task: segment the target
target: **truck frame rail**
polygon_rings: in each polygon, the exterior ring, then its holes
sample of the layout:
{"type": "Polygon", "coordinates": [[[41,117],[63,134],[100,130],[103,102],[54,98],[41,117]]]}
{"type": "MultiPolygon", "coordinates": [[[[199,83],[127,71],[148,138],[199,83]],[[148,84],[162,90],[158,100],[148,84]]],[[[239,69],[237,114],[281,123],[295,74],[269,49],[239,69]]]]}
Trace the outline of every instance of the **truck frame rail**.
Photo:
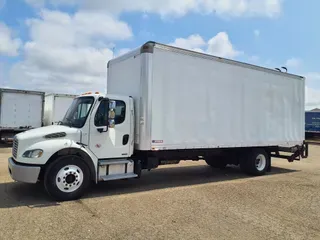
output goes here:
{"type": "Polygon", "coordinates": [[[293,147],[287,148],[289,147],[277,147],[279,148],[275,151],[272,151],[270,155],[272,157],[286,159],[288,160],[288,162],[300,161],[302,157],[303,158],[307,158],[308,157],[309,149],[309,143],[304,141],[302,145],[297,145],[293,147]],[[280,152],[289,153],[291,154],[289,155],[287,155],[280,152]]]}

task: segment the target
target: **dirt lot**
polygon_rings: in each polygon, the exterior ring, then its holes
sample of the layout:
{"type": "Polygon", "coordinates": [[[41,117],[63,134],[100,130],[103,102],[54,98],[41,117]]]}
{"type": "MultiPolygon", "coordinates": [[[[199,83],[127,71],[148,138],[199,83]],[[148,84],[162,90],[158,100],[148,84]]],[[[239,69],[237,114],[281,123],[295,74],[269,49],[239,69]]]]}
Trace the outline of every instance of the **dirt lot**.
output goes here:
{"type": "Polygon", "coordinates": [[[310,158],[301,162],[289,163],[283,160],[274,160],[272,173],[262,177],[250,178],[241,173],[238,168],[229,168],[225,170],[212,170],[202,162],[189,162],[174,166],[163,167],[151,172],[146,172],[141,179],[105,183],[92,187],[91,192],[81,200],[72,202],[57,203],[50,200],[45,193],[41,185],[31,185],[13,182],[7,172],[7,158],[10,154],[10,149],[0,148],[0,239],[96,239],[231,239],[320,239],[320,147],[312,146],[310,150],[310,158]]]}

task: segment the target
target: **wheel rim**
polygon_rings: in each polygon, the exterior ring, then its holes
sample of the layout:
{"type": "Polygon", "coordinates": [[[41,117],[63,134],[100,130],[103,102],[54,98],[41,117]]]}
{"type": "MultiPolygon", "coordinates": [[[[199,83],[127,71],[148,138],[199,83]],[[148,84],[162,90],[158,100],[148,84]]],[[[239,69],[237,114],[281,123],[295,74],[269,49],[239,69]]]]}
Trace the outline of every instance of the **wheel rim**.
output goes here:
{"type": "Polygon", "coordinates": [[[256,158],[255,165],[257,170],[259,171],[263,171],[266,166],[267,161],[265,156],[263,154],[259,154],[256,158]]]}
{"type": "Polygon", "coordinates": [[[68,193],[76,191],[81,185],[83,181],[83,171],[78,166],[72,165],[68,165],[60,169],[56,176],[56,184],[60,191],[68,193]]]}

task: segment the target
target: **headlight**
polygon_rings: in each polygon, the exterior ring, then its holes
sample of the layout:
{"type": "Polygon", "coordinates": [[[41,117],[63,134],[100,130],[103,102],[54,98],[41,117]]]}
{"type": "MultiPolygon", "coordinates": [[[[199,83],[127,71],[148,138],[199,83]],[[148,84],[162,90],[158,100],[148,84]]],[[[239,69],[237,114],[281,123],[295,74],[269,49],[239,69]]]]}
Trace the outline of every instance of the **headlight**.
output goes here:
{"type": "Polygon", "coordinates": [[[30,150],[26,151],[23,155],[24,158],[40,158],[42,156],[43,152],[44,151],[40,149],[36,149],[34,150],[30,150]]]}

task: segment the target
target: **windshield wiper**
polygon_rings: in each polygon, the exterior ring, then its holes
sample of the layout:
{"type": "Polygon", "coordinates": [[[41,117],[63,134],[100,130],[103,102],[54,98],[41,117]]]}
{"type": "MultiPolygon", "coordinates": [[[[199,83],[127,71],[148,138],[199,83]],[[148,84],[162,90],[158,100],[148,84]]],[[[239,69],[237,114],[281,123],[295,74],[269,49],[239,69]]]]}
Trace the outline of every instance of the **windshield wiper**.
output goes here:
{"type": "Polygon", "coordinates": [[[71,129],[72,125],[72,120],[70,118],[66,117],[65,119],[67,120],[67,124],[71,129]]]}

